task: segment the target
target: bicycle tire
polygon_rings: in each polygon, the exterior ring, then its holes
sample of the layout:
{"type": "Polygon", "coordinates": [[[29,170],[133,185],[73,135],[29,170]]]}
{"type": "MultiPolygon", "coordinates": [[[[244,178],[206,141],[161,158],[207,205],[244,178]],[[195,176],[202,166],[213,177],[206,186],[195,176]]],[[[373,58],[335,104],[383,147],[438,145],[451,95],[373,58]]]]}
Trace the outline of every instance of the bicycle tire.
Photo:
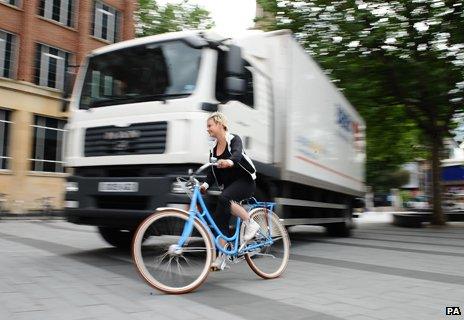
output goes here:
{"type": "MultiPolygon", "coordinates": [[[[256,221],[261,227],[256,237],[263,239],[269,235],[269,230],[274,241],[272,245],[264,247],[258,250],[260,252],[246,253],[245,258],[250,268],[259,276],[265,279],[271,279],[279,277],[285,270],[288,264],[290,252],[290,240],[287,232],[285,228],[281,223],[278,217],[275,213],[264,208],[255,208],[250,213],[250,218],[256,221]],[[271,228],[268,228],[268,218],[271,217],[271,228]],[[280,262],[271,263],[275,259],[279,258],[280,262]],[[265,258],[269,255],[273,256],[275,258],[269,259],[265,258]]],[[[241,234],[243,234],[245,227],[242,223],[241,230],[241,234]]],[[[260,239],[250,240],[259,243],[260,239]]]]}
{"type": "Polygon", "coordinates": [[[198,288],[206,279],[209,273],[214,253],[214,247],[210,236],[207,230],[198,219],[194,219],[193,230],[191,236],[187,240],[185,245],[182,249],[182,256],[169,253],[169,246],[176,244],[182,232],[185,223],[189,217],[188,213],[173,209],[168,211],[156,212],[145,219],[137,229],[132,242],[132,255],[134,263],[138,272],[145,281],[151,286],[160,291],[171,294],[181,294],[190,292],[198,288]],[[192,275],[188,275],[181,274],[186,269],[194,265],[199,265],[198,272],[192,275]],[[175,282],[174,277],[180,281],[186,279],[185,283],[178,285],[174,285],[168,282],[175,282]],[[168,258],[169,267],[164,268],[161,264],[165,261],[165,258],[168,258]],[[173,260],[175,260],[177,271],[172,269],[170,265],[173,260]],[[200,242],[200,247],[188,247],[189,244],[196,244],[200,242]],[[145,257],[144,253],[154,255],[154,260],[150,257],[145,257]],[[168,230],[172,221],[173,235],[168,230]]]}

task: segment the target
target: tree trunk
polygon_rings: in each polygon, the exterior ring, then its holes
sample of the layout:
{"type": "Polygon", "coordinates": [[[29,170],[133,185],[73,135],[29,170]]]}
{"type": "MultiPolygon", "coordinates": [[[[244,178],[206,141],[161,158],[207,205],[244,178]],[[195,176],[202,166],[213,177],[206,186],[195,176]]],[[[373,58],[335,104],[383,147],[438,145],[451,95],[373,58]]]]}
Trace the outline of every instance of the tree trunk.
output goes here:
{"type": "Polygon", "coordinates": [[[440,152],[442,148],[441,137],[435,137],[432,139],[432,155],[431,153],[432,161],[432,192],[433,208],[431,224],[434,225],[444,225],[446,222],[442,207],[441,194],[441,169],[440,152]]]}

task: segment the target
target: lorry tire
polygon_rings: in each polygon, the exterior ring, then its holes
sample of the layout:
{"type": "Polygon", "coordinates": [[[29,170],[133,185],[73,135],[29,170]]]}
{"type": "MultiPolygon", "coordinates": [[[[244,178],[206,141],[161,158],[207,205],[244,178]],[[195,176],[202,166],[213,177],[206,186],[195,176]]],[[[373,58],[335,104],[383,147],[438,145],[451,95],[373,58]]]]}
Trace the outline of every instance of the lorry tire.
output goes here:
{"type": "Polygon", "coordinates": [[[329,236],[340,237],[349,237],[351,234],[351,230],[352,228],[350,224],[345,222],[340,222],[342,223],[334,223],[326,225],[326,229],[327,233],[329,236]]]}
{"type": "Polygon", "coordinates": [[[346,199],[345,204],[346,202],[347,208],[344,212],[344,221],[342,222],[327,224],[326,227],[327,234],[330,236],[339,237],[347,237],[351,236],[352,232],[353,227],[354,229],[353,215],[353,211],[351,203],[351,199],[346,199]]]}
{"type": "Polygon", "coordinates": [[[109,244],[120,249],[126,250],[130,248],[132,240],[134,233],[133,231],[122,230],[113,228],[103,227],[98,227],[98,230],[102,238],[109,244]]]}

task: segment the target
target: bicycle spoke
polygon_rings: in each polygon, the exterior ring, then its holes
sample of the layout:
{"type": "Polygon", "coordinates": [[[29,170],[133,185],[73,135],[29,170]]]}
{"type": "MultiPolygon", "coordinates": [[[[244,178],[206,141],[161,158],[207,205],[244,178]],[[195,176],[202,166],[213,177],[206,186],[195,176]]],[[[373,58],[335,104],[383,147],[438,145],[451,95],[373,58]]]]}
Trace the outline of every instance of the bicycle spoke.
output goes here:
{"type": "Polygon", "coordinates": [[[205,247],[190,247],[186,248],[182,248],[182,251],[185,252],[189,253],[192,252],[203,252],[207,250],[207,248],[205,247]]]}
{"type": "Polygon", "coordinates": [[[260,225],[259,235],[256,240],[255,244],[259,246],[257,250],[253,250],[245,255],[247,262],[255,273],[264,278],[274,278],[280,275],[287,265],[289,254],[289,239],[285,229],[281,224],[277,216],[273,213],[263,209],[256,209],[255,213],[252,214],[252,218],[260,225]],[[272,244],[268,242],[272,239],[272,244]]]}

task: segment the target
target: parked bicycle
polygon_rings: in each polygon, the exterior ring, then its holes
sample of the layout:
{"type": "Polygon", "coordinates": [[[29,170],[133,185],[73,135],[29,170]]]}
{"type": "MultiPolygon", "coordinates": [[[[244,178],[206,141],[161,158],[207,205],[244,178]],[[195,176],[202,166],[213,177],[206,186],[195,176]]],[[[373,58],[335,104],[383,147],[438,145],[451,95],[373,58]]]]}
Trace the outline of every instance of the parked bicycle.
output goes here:
{"type": "Polygon", "coordinates": [[[46,196],[47,197],[42,197],[35,200],[38,202],[43,214],[51,214],[53,210],[53,201],[54,197],[46,196]]]}
{"type": "Polygon", "coordinates": [[[142,278],[151,286],[163,292],[178,294],[190,292],[199,287],[206,279],[210,271],[210,267],[215,258],[217,250],[228,256],[227,263],[238,263],[245,260],[254,272],[259,276],[265,279],[272,279],[280,276],[286,268],[289,258],[290,242],[288,234],[278,217],[273,211],[275,203],[267,202],[260,202],[253,198],[248,203],[250,218],[254,220],[260,225],[260,229],[255,237],[247,242],[241,242],[245,227],[240,218],[236,218],[234,234],[230,237],[225,236],[220,230],[206,207],[200,191],[200,186],[196,176],[209,167],[217,164],[207,163],[202,166],[194,173],[190,170],[188,179],[176,178],[185,185],[185,190],[191,199],[189,212],[171,207],[158,209],[141,223],[134,236],[132,246],[132,254],[135,265],[142,278]],[[220,238],[227,242],[226,247],[220,246],[220,238]]]}

